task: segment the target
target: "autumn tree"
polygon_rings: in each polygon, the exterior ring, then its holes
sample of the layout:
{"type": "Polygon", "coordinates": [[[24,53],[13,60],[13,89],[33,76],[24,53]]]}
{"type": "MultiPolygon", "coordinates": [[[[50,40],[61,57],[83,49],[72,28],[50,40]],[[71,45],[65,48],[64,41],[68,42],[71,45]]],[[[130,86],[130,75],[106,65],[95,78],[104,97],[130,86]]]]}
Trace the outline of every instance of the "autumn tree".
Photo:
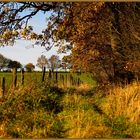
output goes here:
{"type": "Polygon", "coordinates": [[[37,64],[36,65],[40,68],[42,69],[43,72],[44,67],[46,67],[48,63],[48,59],[45,57],[47,56],[41,55],[42,56],[37,59],[37,64]]]}
{"type": "Polygon", "coordinates": [[[25,65],[26,70],[29,72],[33,71],[35,68],[35,66],[31,63],[29,63],[25,65]]]}
{"type": "Polygon", "coordinates": [[[55,55],[52,55],[48,60],[48,67],[53,73],[54,71],[54,70],[59,68],[61,63],[60,58],[59,60],[59,56],[55,55]]]}
{"type": "MultiPolygon", "coordinates": [[[[34,32],[32,27],[30,26],[28,26],[28,21],[39,12],[43,12],[45,17],[49,18],[47,14],[46,13],[52,11],[50,12],[55,13],[55,17],[52,17],[52,20],[54,20],[58,23],[61,16],[63,10],[62,9],[68,5],[67,3],[55,2],[0,2],[0,46],[5,45],[13,45],[16,39],[16,38],[25,39],[35,39],[37,45],[40,44],[40,45],[45,47],[46,50],[48,50],[53,46],[50,43],[50,37],[52,33],[53,32],[48,32],[47,30],[43,30],[45,31],[41,33],[43,34],[38,34],[34,32]]],[[[50,26],[49,24],[48,22],[48,26],[50,26]]]]}
{"type": "Polygon", "coordinates": [[[139,35],[140,31],[140,4],[137,2],[130,2],[132,3],[124,2],[103,2],[90,2],[86,3],[76,2],[65,3],[49,2],[41,2],[37,3],[31,2],[13,2],[1,3],[0,8],[1,12],[0,19],[0,27],[1,31],[0,38],[0,43],[4,45],[10,42],[14,42],[15,38],[36,39],[38,43],[45,47],[48,51],[55,43],[63,47],[61,52],[65,52],[65,49],[72,49],[72,55],[71,60],[73,69],[81,69],[92,72],[97,78],[97,80],[102,79],[98,82],[103,83],[102,81],[109,81],[110,83],[118,81],[124,81],[126,78],[129,82],[134,75],[139,75],[140,61],[140,39],[139,35]],[[28,20],[33,16],[37,14],[40,11],[46,12],[48,11],[52,11],[52,13],[48,20],[48,25],[41,35],[37,35],[37,34],[33,32],[32,27],[27,27],[28,20]],[[67,42],[71,43],[66,48],[59,44],[64,43],[67,42]],[[25,10],[29,10],[29,14],[25,15],[20,14],[25,10]]]}
{"type": "Polygon", "coordinates": [[[81,69],[92,72],[97,78],[97,80],[102,80],[98,82],[104,83],[103,81],[115,82],[119,81],[123,81],[127,80],[129,83],[134,77],[136,72],[139,73],[140,61],[140,45],[139,47],[140,41],[139,35],[140,25],[140,15],[138,14],[140,11],[139,7],[140,7],[139,3],[118,3],[112,2],[108,3],[102,2],[98,2],[82,3],[76,2],[78,3],[72,3],[70,7],[65,10],[64,16],[61,24],[57,24],[57,30],[55,31],[55,35],[58,40],[65,40],[73,44],[72,53],[72,63],[74,69],[81,69]]]}

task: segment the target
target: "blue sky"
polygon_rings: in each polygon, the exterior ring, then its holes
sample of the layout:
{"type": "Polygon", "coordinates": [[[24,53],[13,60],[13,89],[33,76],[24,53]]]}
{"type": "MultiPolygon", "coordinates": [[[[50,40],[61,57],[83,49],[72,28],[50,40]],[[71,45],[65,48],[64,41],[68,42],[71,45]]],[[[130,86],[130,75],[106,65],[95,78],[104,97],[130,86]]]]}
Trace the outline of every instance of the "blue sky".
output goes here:
{"type": "MultiPolygon", "coordinates": [[[[4,55],[4,56],[13,60],[19,61],[20,63],[24,65],[28,63],[33,63],[35,66],[37,62],[37,58],[41,56],[42,54],[46,56],[48,58],[53,54],[57,54],[57,49],[58,48],[54,47],[49,51],[45,51],[44,47],[36,46],[34,48],[30,47],[31,48],[27,48],[27,46],[32,46],[30,45],[34,42],[31,41],[19,40],[13,45],[15,46],[0,47],[0,54],[4,55]]],[[[49,13],[46,15],[40,12],[37,15],[30,20],[29,25],[33,26],[35,28],[33,28],[35,32],[41,33],[42,29],[43,29],[47,26],[46,17],[50,15],[50,13],[49,13]]],[[[63,54],[62,54],[58,56],[61,58],[65,55],[63,54]]],[[[36,70],[41,70],[37,67],[36,65],[36,70]]]]}

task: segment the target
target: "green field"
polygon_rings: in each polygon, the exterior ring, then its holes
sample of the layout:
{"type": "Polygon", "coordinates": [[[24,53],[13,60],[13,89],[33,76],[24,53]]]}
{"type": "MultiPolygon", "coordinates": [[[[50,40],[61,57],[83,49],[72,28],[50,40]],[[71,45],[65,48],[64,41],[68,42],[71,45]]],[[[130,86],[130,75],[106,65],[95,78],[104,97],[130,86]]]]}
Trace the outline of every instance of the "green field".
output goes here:
{"type": "MultiPolygon", "coordinates": [[[[93,79],[91,74],[89,73],[83,73],[79,74],[79,73],[61,72],[58,72],[57,81],[58,81],[57,84],[59,86],[63,86],[67,87],[72,86],[79,86],[83,84],[85,85],[85,84],[90,86],[91,87],[95,85],[95,81],[93,79]],[[73,80],[73,82],[70,81],[72,76],[73,80]],[[79,79],[79,83],[78,85],[78,81],[79,79]]],[[[32,82],[40,82],[42,79],[42,72],[25,72],[24,75],[24,85],[27,85],[31,83],[32,82]]],[[[1,72],[0,74],[0,78],[5,77],[5,83],[6,89],[8,89],[12,86],[12,82],[13,76],[12,72],[1,72]]],[[[51,81],[51,83],[55,83],[56,77],[56,73],[54,72],[55,73],[50,75],[52,75],[50,79],[49,77],[49,73],[47,71],[45,74],[45,81],[51,81]]],[[[17,85],[21,85],[21,73],[19,72],[17,72],[17,85]]],[[[0,84],[1,86],[1,82],[0,80],[0,84]]]]}

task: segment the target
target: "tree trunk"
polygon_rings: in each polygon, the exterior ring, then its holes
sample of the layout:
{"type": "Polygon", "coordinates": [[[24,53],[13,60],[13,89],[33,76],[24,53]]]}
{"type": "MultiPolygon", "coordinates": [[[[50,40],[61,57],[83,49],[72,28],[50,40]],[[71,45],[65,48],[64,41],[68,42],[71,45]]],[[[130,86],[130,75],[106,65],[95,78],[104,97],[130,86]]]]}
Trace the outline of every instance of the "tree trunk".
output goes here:
{"type": "MultiPolygon", "coordinates": [[[[123,43],[123,37],[122,37],[123,35],[122,30],[120,24],[121,26],[120,19],[120,15],[123,14],[122,11],[122,5],[121,7],[120,3],[107,3],[107,5],[108,5],[110,9],[112,14],[113,14],[112,22],[111,33],[111,43],[112,53],[114,57],[113,58],[112,62],[112,66],[114,70],[113,70],[114,72],[113,77],[110,77],[111,81],[111,82],[115,82],[118,78],[117,76],[119,76],[118,73],[119,72],[123,72],[126,70],[124,69],[126,61],[125,46],[123,43]]],[[[123,5],[124,7],[124,3],[122,3],[123,5]]],[[[119,78],[121,78],[120,76],[119,78]]]]}

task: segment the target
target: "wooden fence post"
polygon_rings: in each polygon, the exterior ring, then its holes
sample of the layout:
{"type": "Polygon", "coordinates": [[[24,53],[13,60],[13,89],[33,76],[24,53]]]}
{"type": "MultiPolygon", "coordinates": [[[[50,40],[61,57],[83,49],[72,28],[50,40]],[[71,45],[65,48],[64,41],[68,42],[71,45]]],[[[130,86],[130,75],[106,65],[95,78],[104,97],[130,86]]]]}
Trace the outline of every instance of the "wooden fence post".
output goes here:
{"type": "Polygon", "coordinates": [[[42,82],[44,82],[45,78],[45,74],[46,68],[45,66],[43,69],[42,82]]]}
{"type": "Polygon", "coordinates": [[[24,85],[24,68],[22,68],[21,71],[21,84],[24,85]]]}
{"type": "Polygon", "coordinates": [[[59,82],[62,83],[62,74],[60,72],[59,77],[59,82]]]}
{"type": "Polygon", "coordinates": [[[56,70],[56,83],[58,83],[58,72],[56,70]]]}
{"type": "Polygon", "coordinates": [[[74,80],[72,75],[70,73],[70,85],[74,86],[72,85],[74,85],[74,80]]]}
{"type": "Polygon", "coordinates": [[[70,87],[72,85],[72,81],[71,74],[69,74],[70,83],[70,87]]]}
{"type": "Polygon", "coordinates": [[[65,74],[66,79],[65,77],[66,81],[66,88],[68,83],[67,73],[65,73],[66,75],[65,74]]]}
{"type": "Polygon", "coordinates": [[[62,75],[62,82],[64,87],[65,83],[63,82],[65,82],[64,79],[64,75],[62,75]]]}
{"type": "Polygon", "coordinates": [[[4,96],[5,92],[5,77],[2,77],[1,81],[2,85],[2,98],[4,96]]]}
{"type": "Polygon", "coordinates": [[[13,88],[17,87],[16,86],[17,80],[17,69],[15,68],[13,68],[13,88]]]}
{"type": "Polygon", "coordinates": [[[51,70],[49,70],[49,78],[50,80],[52,75],[51,74],[51,70]]]}
{"type": "Polygon", "coordinates": [[[52,70],[52,77],[53,85],[55,82],[55,72],[56,71],[52,70]]]}
{"type": "Polygon", "coordinates": [[[52,84],[52,74],[50,69],[48,75],[48,80],[49,84],[52,84]]]}

